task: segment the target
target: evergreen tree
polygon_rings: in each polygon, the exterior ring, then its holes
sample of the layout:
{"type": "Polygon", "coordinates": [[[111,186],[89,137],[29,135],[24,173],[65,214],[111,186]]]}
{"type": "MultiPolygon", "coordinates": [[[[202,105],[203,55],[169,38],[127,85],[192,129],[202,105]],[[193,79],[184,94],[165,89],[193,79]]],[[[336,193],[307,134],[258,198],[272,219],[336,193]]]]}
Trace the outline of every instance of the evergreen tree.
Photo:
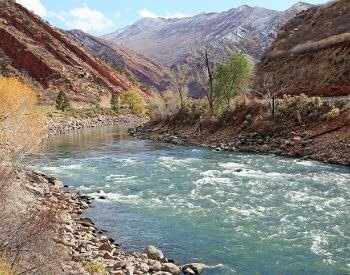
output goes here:
{"type": "Polygon", "coordinates": [[[111,109],[115,112],[118,111],[119,107],[118,101],[116,96],[113,92],[111,99],[110,104],[111,109]]]}
{"type": "Polygon", "coordinates": [[[70,104],[68,99],[66,95],[63,91],[60,91],[57,97],[56,102],[56,107],[58,110],[65,111],[69,109],[70,108],[70,104]]]}

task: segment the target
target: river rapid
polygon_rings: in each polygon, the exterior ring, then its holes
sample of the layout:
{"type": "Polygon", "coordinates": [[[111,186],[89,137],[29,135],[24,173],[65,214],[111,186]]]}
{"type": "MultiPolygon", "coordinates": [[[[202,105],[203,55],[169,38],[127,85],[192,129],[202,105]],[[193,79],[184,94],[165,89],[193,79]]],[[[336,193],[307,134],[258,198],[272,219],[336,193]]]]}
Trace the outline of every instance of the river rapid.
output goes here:
{"type": "Polygon", "coordinates": [[[207,149],[155,143],[151,141],[134,139],[126,136],[126,127],[113,126],[76,131],[65,135],[50,138],[47,142],[44,157],[34,160],[36,169],[58,177],[73,190],[96,198],[94,205],[85,214],[92,218],[127,250],[142,250],[148,243],[157,246],[169,257],[178,263],[202,262],[212,267],[204,274],[350,274],[350,168],[277,156],[227,152],[217,152],[207,149]]]}

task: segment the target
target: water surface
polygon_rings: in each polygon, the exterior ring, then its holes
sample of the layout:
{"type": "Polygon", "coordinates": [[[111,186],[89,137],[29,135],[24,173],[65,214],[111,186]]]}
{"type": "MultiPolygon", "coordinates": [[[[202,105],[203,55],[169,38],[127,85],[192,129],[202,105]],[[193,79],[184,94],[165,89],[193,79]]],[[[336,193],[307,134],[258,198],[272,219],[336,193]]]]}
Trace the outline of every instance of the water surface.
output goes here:
{"type": "Polygon", "coordinates": [[[220,152],[197,148],[154,143],[150,141],[140,141],[127,137],[123,128],[108,127],[84,130],[53,138],[48,141],[46,159],[41,159],[38,168],[44,172],[58,176],[74,190],[95,197],[94,207],[86,213],[128,250],[141,250],[148,244],[157,245],[170,258],[180,263],[195,261],[203,262],[214,267],[205,274],[350,274],[350,167],[328,165],[311,161],[302,161],[270,155],[260,155],[240,153],[220,152]],[[108,200],[99,200],[98,196],[105,196],[108,200]]]}

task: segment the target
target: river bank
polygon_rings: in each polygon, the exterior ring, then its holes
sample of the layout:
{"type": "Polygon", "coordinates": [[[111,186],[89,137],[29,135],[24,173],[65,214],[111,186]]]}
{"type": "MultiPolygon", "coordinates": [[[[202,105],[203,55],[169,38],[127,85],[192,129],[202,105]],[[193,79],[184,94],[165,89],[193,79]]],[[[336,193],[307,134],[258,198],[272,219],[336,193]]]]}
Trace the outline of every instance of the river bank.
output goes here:
{"type": "Polygon", "coordinates": [[[327,163],[346,165],[350,165],[350,125],[347,114],[344,114],[333,121],[326,121],[305,125],[273,124],[252,130],[243,126],[235,127],[231,126],[221,127],[210,125],[209,127],[189,126],[184,125],[178,126],[169,125],[169,123],[160,121],[156,122],[150,122],[130,130],[131,135],[141,139],[148,139],[159,142],[206,147],[221,151],[229,151],[248,152],[279,155],[321,161],[327,163]]]}
{"type": "MultiPolygon", "coordinates": [[[[82,217],[86,209],[92,206],[93,202],[92,198],[71,191],[60,181],[55,177],[46,175],[42,173],[25,169],[18,169],[15,174],[15,179],[8,192],[16,195],[12,199],[20,196],[23,216],[18,217],[12,216],[20,223],[29,215],[25,209],[31,209],[30,213],[34,212],[41,213],[47,211],[52,215],[52,219],[45,221],[48,230],[43,231],[43,226],[39,223],[38,231],[46,232],[46,238],[41,239],[40,251],[33,247],[29,254],[37,254],[39,259],[43,259],[48,254],[51,259],[49,263],[34,268],[40,272],[54,274],[160,274],[197,274],[203,270],[204,265],[198,264],[176,265],[173,261],[166,258],[162,251],[152,246],[146,247],[143,252],[129,252],[125,251],[107,235],[105,230],[97,228],[93,220],[87,217],[82,217]]],[[[47,118],[48,132],[47,138],[67,133],[74,130],[120,124],[140,124],[146,118],[132,115],[120,115],[116,116],[101,116],[89,118],[61,117],[51,117],[47,118]]],[[[18,265],[20,270],[31,263],[25,260],[18,265]]],[[[8,224],[9,228],[12,221],[12,217],[8,224]]],[[[14,215],[10,210],[9,216],[14,215]]],[[[26,259],[31,258],[25,255],[26,259]]],[[[9,201],[4,207],[8,206],[9,201]]]]}
{"type": "MultiPolygon", "coordinates": [[[[85,210],[91,206],[92,201],[90,197],[71,192],[56,178],[38,172],[26,170],[16,172],[16,182],[10,189],[16,191],[16,196],[21,196],[21,203],[23,208],[30,206],[31,210],[40,213],[44,211],[49,211],[54,214],[54,218],[45,221],[50,230],[43,231],[42,227],[37,229],[44,233],[47,240],[41,238],[42,244],[29,253],[37,254],[42,260],[46,255],[50,255],[50,261],[42,265],[40,263],[40,272],[50,272],[50,274],[145,274],[179,274],[183,268],[185,274],[194,274],[202,269],[202,265],[197,264],[178,266],[166,258],[160,250],[150,246],[146,247],[144,252],[126,252],[111,238],[105,235],[105,231],[96,227],[91,218],[81,217],[85,210]]],[[[35,269],[39,267],[31,267],[35,269]]]]}
{"type": "Polygon", "coordinates": [[[48,137],[59,135],[75,130],[87,128],[100,127],[121,124],[133,124],[138,125],[147,121],[147,117],[130,114],[119,114],[117,115],[99,115],[91,117],[67,116],[59,116],[55,115],[47,116],[45,120],[47,128],[46,132],[48,137]]]}

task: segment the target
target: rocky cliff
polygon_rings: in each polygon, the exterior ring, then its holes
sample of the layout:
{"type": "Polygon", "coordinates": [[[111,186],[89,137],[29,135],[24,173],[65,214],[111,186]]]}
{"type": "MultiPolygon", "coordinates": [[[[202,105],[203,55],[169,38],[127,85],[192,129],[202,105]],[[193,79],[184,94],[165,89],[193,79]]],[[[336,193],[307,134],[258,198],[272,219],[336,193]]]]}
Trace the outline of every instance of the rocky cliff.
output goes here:
{"type": "Polygon", "coordinates": [[[259,59],[267,48],[275,38],[279,29],[291,18],[299,12],[310,7],[310,5],[304,3],[300,3],[283,12],[275,11],[257,7],[243,6],[220,13],[204,13],[191,17],[179,19],[149,18],[145,18],[139,21],[134,24],[116,32],[103,36],[103,38],[117,43],[125,47],[135,51],[145,56],[159,61],[164,64],[171,65],[182,62],[188,55],[204,46],[208,46],[219,49],[220,54],[225,56],[229,55],[236,49],[242,50],[255,59],[259,59]]]}
{"type": "Polygon", "coordinates": [[[259,76],[257,80],[258,87],[263,90],[264,79],[269,79],[272,83],[272,89],[276,90],[283,86],[287,87],[287,93],[292,94],[299,94],[304,93],[310,96],[345,96],[350,95],[350,0],[341,0],[339,1],[333,1],[325,5],[314,7],[301,13],[285,25],[281,30],[276,39],[263,57],[261,62],[258,66],[257,75],[259,76]]]}
{"type": "Polygon", "coordinates": [[[167,67],[158,62],[145,57],[125,48],[121,47],[114,43],[88,34],[80,30],[67,31],[71,37],[81,44],[92,53],[109,63],[118,70],[133,78],[143,85],[159,90],[161,86],[161,83],[166,73],[167,67]]]}
{"type": "Polygon", "coordinates": [[[0,74],[7,76],[17,76],[32,85],[39,95],[40,102],[44,104],[51,103],[56,97],[59,90],[66,91],[72,103],[80,106],[86,104],[108,104],[111,93],[121,93],[126,90],[132,88],[138,89],[132,82],[99,59],[94,57],[64,32],[51,26],[40,18],[12,0],[0,0],[0,74]]]}

